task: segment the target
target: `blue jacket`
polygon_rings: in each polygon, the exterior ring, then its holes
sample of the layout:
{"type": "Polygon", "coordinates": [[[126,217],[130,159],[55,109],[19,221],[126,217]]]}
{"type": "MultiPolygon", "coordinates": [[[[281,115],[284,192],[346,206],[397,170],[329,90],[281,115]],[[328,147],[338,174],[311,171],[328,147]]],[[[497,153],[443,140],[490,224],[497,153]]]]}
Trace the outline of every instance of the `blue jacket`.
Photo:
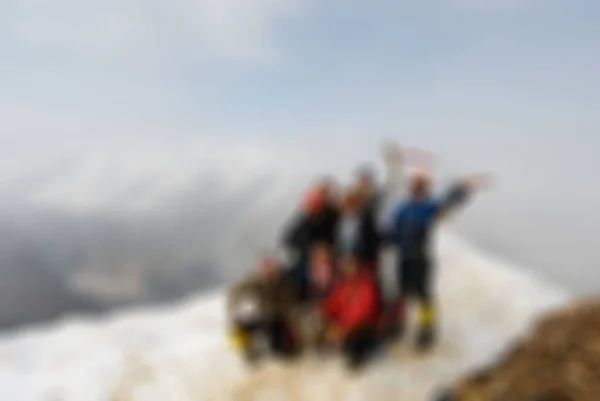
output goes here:
{"type": "Polygon", "coordinates": [[[466,200],[468,194],[465,187],[456,185],[444,196],[437,199],[433,198],[422,200],[407,200],[398,205],[393,211],[389,236],[389,240],[397,246],[401,252],[401,256],[403,260],[419,260],[428,258],[430,245],[430,234],[433,227],[439,216],[462,203],[466,200]]]}

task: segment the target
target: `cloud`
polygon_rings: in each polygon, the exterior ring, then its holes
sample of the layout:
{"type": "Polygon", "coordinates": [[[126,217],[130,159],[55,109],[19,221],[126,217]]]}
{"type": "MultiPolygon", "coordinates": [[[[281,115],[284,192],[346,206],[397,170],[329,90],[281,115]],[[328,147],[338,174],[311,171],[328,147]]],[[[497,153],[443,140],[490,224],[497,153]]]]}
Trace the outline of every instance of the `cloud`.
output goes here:
{"type": "MultiPolygon", "coordinates": [[[[158,207],[184,188],[196,188],[195,176],[208,166],[217,171],[219,162],[239,163],[240,155],[225,157],[210,140],[218,138],[229,141],[221,147],[240,146],[241,139],[273,148],[272,142],[297,141],[268,153],[256,152],[261,162],[274,154],[281,157],[271,164],[290,187],[305,181],[288,179],[292,173],[315,174],[367,159],[362,141],[386,133],[452,157],[453,171],[480,168],[493,170],[502,178],[502,188],[480,201],[464,216],[469,232],[502,250],[516,249],[529,262],[568,272],[569,262],[557,262],[560,255],[595,255],[593,245],[548,253],[546,244],[562,243],[566,237],[580,243],[598,237],[600,192],[591,185],[580,190],[577,182],[594,182],[598,119],[593,106],[598,103],[598,25],[595,10],[556,1],[534,10],[528,7],[542,1],[433,0],[426,2],[333,2],[319,4],[318,14],[299,29],[285,29],[289,55],[296,61],[275,72],[249,68],[245,62],[270,62],[282,57],[279,26],[285,18],[307,10],[293,0],[107,0],[93,3],[72,0],[0,2],[0,50],[11,41],[0,76],[1,159],[0,198],[25,199],[42,205],[89,211],[130,205],[124,210],[158,207]],[[65,154],[80,155],[81,163],[61,164],[65,154]],[[573,152],[559,165],[553,158],[559,152],[573,152]],[[193,143],[202,150],[184,157],[193,143]],[[176,147],[166,158],[166,145],[176,147]],[[158,147],[157,156],[146,148],[158,147]],[[60,166],[47,168],[55,159],[60,166]],[[507,12],[482,14],[495,9],[507,12]],[[573,210],[578,214],[562,221],[573,210]],[[328,154],[337,145],[335,157],[328,154]]],[[[596,255],[585,260],[590,266],[600,263],[596,255]]],[[[233,178],[251,181],[234,173],[233,178]]],[[[249,152],[245,143],[240,154],[249,152]]]]}
{"type": "Polygon", "coordinates": [[[203,56],[229,60],[270,61],[279,55],[274,33],[278,21],[298,10],[295,0],[114,0],[92,2],[83,2],[75,0],[13,0],[12,7],[7,7],[13,14],[9,22],[12,36],[17,46],[31,51],[64,54],[72,56],[133,58],[158,61],[172,57],[174,52],[181,54],[189,53],[189,57],[203,56]]]}

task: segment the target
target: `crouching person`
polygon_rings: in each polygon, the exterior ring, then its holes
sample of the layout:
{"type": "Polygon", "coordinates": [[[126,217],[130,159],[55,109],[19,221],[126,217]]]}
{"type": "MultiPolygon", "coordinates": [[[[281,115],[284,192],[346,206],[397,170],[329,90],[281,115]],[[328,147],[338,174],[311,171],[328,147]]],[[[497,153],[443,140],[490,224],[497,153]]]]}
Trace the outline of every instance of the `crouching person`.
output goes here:
{"type": "Polygon", "coordinates": [[[258,271],[250,277],[232,288],[228,295],[227,306],[227,313],[229,320],[229,333],[232,344],[245,358],[249,362],[253,363],[262,357],[269,354],[277,356],[287,357],[294,356],[298,350],[294,327],[294,318],[297,305],[297,291],[285,271],[271,255],[263,255],[259,263],[258,271]]]}
{"type": "Polygon", "coordinates": [[[378,332],[377,328],[381,311],[376,279],[372,271],[360,267],[355,256],[343,256],[340,261],[340,277],[323,303],[321,312],[328,326],[324,340],[330,345],[338,347],[344,356],[350,368],[358,368],[363,366],[376,349],[378,342],[378,332]]]}

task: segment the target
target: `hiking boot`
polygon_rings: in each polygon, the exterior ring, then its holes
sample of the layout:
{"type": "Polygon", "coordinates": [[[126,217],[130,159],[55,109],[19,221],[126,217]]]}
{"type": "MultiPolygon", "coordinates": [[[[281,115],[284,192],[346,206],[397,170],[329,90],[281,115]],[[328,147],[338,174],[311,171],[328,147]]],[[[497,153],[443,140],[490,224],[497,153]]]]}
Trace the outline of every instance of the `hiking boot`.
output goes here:
{"type": "Polygon", "coordinates": [[[348,358],[346,361],[346,366],[350,374],[357,374],[364,370],[367,364],[365,359],[363,358],[359,358],[353,357],[355,358],[348,358]]]}
{"type": "Polygon", "coordinates": [[[348,355],[345,357],[346,367],[350,373],[355,374],[359,373],[364,370],[369,363],[372,359],[374,357],[373,350],[368,350],[370,351],[365,351],[348,355]]]}
{"type": "Polygon", "coordinates": [[[436,340],[436,333],[435,329],[433,325],[425,325],[420,328],[417,335],[416,342],[415,346],[418,351],[423,352],[429,351],[435,344],[436,340]]]}
{"type": "Polygon", "coordinates": [[[399,323],[392,324],[387,331],[386,336],[389,341],[400,341],[404,338],[406,331],[406,327],[404,323],[402,322],[397,322],[399,323]]]}
{"type": "Polygon", "coordinates": [[[391,341],[397,341],[402,340],[405,334],[406,330],[404,303],[399,301],[392,305],[387,312],[384,324],[385,328],[384,333],[384,337],[391,341]]]}
{"type": "Polygon", "coordinates": [[[274,356],[278,359],[284,361],[293,361],[297,359],[302,356],[302,351],[301,347],[291,346],[290,347],[273,349],[272,351],[274,356]]]}
{"type": "Polygon", "coordinates": [[[244,360],[247,366],[254,368],[258,367],[262,359],[262,355],[260,353],[253,351],[246,351],[243,356],[244,356],[244,360]]]}
{"type": "Polygon", "coordinates": [[[455,401],[456,399],[450,391],[446,390],[442,391],[435,395],[432,401],[455,401]]]}

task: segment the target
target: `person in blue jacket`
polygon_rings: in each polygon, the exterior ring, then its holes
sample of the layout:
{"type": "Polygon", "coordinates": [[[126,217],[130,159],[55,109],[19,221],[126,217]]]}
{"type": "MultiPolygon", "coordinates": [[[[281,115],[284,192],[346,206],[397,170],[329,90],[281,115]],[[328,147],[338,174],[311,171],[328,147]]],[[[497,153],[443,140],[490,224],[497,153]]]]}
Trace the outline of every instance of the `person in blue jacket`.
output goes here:
{"type": "Polygon", "coordinates": [[[436,331],[435,301],[432,292],[432,282],[434,267],[430,239],[435,224],[449,212],[465,202],[473,191],[485,183],[485,176],[477,175],[458,181],[444,196],[438,197],[431,196],[431,179],[426,173],[419,173],[410,178],[408,199],[396,206],[392,212],[390,240],[398,249],[399,256],[398,261],[399,296],[397,316],[397,324],[394,331],[398,337],[404,332],[405,312],[406,300],[411,299],[417,300],[419,304],[417,346],[420,350],[426,350],[435,343],[436,331]]]}

